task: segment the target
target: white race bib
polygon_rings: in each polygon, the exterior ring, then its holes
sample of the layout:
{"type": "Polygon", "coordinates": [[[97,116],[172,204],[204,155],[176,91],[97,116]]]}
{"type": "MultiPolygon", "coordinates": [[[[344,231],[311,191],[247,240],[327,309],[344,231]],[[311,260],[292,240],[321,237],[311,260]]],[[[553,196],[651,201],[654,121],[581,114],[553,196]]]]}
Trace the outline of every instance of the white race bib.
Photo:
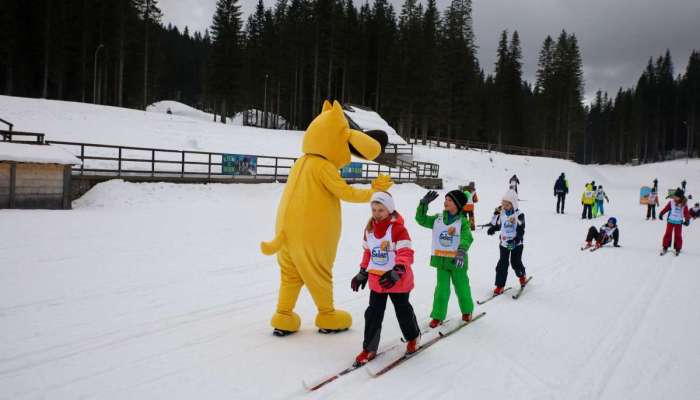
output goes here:
{"type": "Polygon", "coordinates": [[[385,234],[382,238],[376,238],[373,232],[367,234],[367,243],[371,256],[367,269],[369,274],[382,275],[387,271],[391,270],[395,266],[396,252],[392,245],[392,231],[393,225],[390,225],[385,234]]]}
{"type": "Polygon", "coordinates": [[[432,251],[432,256],[449,257],[455,257],[460,244],[461,224],[461,217],[458,217],[451,225],[444,225],[444,215],[439,215],[433,226],[432,251]]]}

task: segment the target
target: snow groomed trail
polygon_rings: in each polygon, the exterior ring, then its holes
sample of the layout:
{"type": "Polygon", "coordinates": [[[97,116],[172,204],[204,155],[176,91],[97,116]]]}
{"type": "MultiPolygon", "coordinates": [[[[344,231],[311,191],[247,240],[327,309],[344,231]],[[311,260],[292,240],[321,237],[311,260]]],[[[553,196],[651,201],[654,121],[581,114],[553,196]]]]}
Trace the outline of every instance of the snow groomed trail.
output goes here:
{"type": "MultiPolygon", "coordinates": [[[[346,368],[361,349],[364,310],[368,301],[368,290],[353,293],[348,286],[361,258],[361,231],[370,214],[368,205],[343,204],[343,232],[334,271],[336,306],[351,312],[355,323],[350,331],[335,335],[319,335],[313,325],[316,310],[305,291],[296,309],[302,318],[302,331],[287,338],[272,337],[269,321],[276,302],[279,273],[275,259],[260,255],[257,244],[272,234],[275,210],[284,185],[214,185],[130,184],[115,180],[99,185],[74,203],[74,211],[0,210],[0,399],[152,398],[273,399],[302,398],[344,399],[407,398],[628,399],[693,398],[700,388],[696,375],[700,368],[700,318],[695,289],[700,279],[700,222],[684,229],[684,249],[680,256],[658,255],[665,222],[645,221],[638,200],[639,187],[658,177],[661,190],[677,186],[686,177],[690,193],[700,194],[700,160],[680,161],[634,167],[584,166],[559,160],[419,147],[415,158],[439,163],[447,190],[474,179],[481,202],[477,204],[477,223],[486,223],[507,186],[508,177],[517,172],[527,225],[523,261],[534,279],[520,300],[503,295],[475,309],[488,315],[377,379],[359,370],[310,394],[300,383],[346,368]],[[605,214],[618,217],[622,248],[603,248],[593,253],[579,250],[589,225],[602,226],[603,217],[592,222],[580,220],[580,197],[583,185],[593,179],[604,186],[610,198],[605,214]],[[565,172],[571,185],[565,215],[556,215],[552,186],[560,172],[565,172]]],[[[416,251],[415,288],[410,297],[421,323],[429,319],[436,273],[428,267],[430,232],[414,223],[415,206],[426,191],[414,185],[397,185],[392,189],[399,212],[404,215],[416,251]]],[[[469,253],[469,275],[475,300],[487,297],[492,288],[498,252],[496,239],[479,230],[469,253]]],[[[400,334],[391,306],[387,308],[381,346],[395,344],[400,334]]],[[[449,314],[453,319],[459,312],[453,295],[449,314]]],[[[507,284],[518,287],[512,271],[507,284]]],[[[438,213],[441,202],[435,201],[430,210],[438,213]]],[[[265,137],[256,146],[264,154],[265,137]]]]}

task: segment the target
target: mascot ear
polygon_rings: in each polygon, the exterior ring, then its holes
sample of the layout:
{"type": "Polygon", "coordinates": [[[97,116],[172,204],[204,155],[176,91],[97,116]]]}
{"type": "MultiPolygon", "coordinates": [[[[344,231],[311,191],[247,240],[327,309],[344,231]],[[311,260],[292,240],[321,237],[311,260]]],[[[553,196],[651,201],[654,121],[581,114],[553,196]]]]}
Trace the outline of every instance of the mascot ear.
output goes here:
{"type": "Polygon", "coordinates": [[[383,152],[386,147],[388,143],[388,136],[385,131],[379,130],[371,130],[363,132],[367,135],[371,137],[375,140],[380,143],[381,148],[383,152]]]}
{"type": "Polygon", "coordinates": [[[322,108],[322,112],[324,112],[332,109],[333,106],[331,104],[328,100],[324,100],[322,108]]]}
{"type": "Polygon", "coordinates": [[[356,156],[368,160],[373,160],[382,153],[388,141],[388,138],[385,132],[380,130],[373,130],[365,132],[350,130],[351,134],[348,145],[351,153],[356,156]]]}

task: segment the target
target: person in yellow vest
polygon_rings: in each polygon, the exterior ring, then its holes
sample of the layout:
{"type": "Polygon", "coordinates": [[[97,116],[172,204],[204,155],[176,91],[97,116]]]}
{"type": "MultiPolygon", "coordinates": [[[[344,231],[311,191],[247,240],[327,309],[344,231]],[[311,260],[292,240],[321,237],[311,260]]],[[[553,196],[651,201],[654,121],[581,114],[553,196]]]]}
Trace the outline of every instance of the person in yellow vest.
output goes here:
{"type": "Polygon", "coordinates": [[[473,232],[476,228],[475,219],[475,205],[478,201],[478,197],[475,188],[475,182],[471,181],[468,186],[465,187],[464,193],[467,197],[467,202],[464,207],[464,212],[469,216],[470,227],[473,232]]]}
{"type": "Polygon", "coordinates": [[[581,202],[583,206],[582,219],[587,219],[585,218],[591,219],[593,218],[592,211],[592,207],[595,202],[596,196],[596,192],[593,188],[592,184],[586,184],[586,187],[582,195],[581,202]]]}
{"type": "Polygon", "coordinates": [[[358,203],[369,203],[374,192],[387,190],[392,184],[391,178],[381,175],[372,182],[370,190],[351,187],[340,175],[339,169],[351,162],[351,151],[358,156],[371,161],[382,152],[382,142],[386,145],[386,133],[379,131],[373,132],[380,142],[368,134],[351,129],[340,104],[336,101],[332,106],[328,101],[324,103],[323,110],[310,124],[304,135],[302,149],[304,155],[297,160],[291,169],[278,209],[275,236],[271,242],[261,242],[261,251],[267,255],[277,254],[281,277],[277,307],[271,321],[275,336],[286,336],[299,330],[301,318],[293,311],[302,286],[306,286],[314,301],[318,311],[315,322],[321,333],[330,333],[348,329],[352,323],[351,315],[345,311],[335,309],[333,299],[333,277],[332,270],[340,237],[341,223],[341,213],[340,200],[358,203]]]}

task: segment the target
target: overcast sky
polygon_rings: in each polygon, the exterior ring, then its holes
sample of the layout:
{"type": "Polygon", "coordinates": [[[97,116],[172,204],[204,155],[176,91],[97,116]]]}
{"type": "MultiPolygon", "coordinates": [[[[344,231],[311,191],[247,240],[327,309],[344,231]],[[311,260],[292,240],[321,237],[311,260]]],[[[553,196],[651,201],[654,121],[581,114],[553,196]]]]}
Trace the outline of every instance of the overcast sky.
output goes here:
{"type": "MultiPolygon", "coordinates": [[[[518,30],[522,41],[524,79],[533,83],[539,50],[546,35],[550,34],[555,38],[564,29],[578,37],[583,57],[586,86],[586,99],[591,100],[598,89],[614,94],[620,86],[626,88],[634,86],[650,56],[657,57],[670,48],[676,75],[684,71],[690,53],[693,48],[700,50],[700,0],[473,0],[473,17],[480,64],[488,73],[493,71],[498,40],[501,30],[518,30]]],[[[164,15],[163,22],[202,31],[210,25],[217,0],[159,0],[164,15]]],[[[258,0],[239,0],[245,19],[253,9],[258,0]]],[[[403,0],[389,0],[399,12],[403,0]]],[[[439,7],[442,11],[451,0],[437,0],[439,7]]],[[[272,6],[276,0],[264,0],[267,7],[272,6]]]]}

